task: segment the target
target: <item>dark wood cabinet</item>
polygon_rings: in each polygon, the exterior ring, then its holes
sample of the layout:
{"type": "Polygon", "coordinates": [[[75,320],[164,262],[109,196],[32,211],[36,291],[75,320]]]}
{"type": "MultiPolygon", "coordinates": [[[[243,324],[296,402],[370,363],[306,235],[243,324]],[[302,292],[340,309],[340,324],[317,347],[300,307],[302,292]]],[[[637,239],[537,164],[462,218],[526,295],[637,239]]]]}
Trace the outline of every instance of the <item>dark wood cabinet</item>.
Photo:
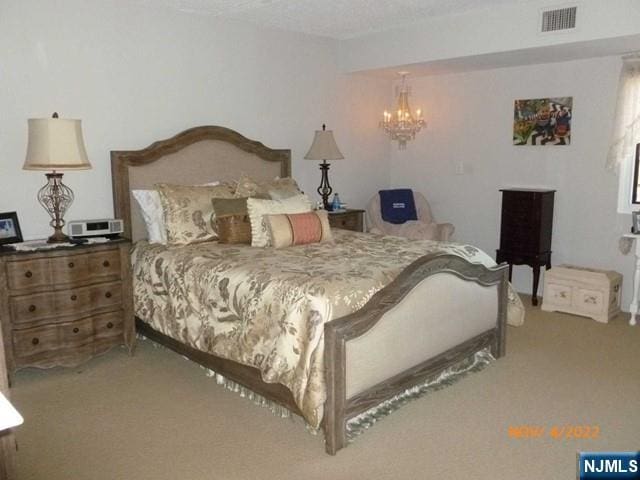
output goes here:
{"type": "Polygon", "coordinates": [[[551,250],[554,200],[555,190],[529,189],[502,189],[502,202],[500,244],[496,259],[498,263],[505,262],[509,263],[509,280],[511,280],[513,265],[529,265],[533,270],[532,305],[538,305],[537,291],[539,283],[540,267],[544,265],[547,269],[551,268],[551,250]]]}

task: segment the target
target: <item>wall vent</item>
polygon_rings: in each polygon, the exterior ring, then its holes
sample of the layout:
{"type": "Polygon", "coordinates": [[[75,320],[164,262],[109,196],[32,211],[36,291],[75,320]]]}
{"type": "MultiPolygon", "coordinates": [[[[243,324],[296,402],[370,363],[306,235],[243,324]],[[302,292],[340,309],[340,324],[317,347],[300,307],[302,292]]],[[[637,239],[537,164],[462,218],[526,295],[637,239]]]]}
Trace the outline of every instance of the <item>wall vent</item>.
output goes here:
{"type": "Polygon", "coordinates": [[[571,7],[542,11],[541,20],[541,33],[563,31],[573,29],[576,27],[576,19],[577,9],[576,5],[571,7]]]}

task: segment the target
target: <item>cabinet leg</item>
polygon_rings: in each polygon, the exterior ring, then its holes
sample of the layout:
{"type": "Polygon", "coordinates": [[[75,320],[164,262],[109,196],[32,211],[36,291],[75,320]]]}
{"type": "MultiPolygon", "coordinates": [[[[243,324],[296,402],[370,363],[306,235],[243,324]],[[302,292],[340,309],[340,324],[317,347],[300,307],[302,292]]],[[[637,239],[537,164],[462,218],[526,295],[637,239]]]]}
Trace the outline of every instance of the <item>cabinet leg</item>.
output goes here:
{"type": "Polygon", "coordinates": [[[512,280],[513,264],[509,263],[508,268],[508,279],[510,283],[512,280]]]}
{"type": "Polygon", "coordinates": [[[532,305],[537,307],[538,303],[537,292],[538,290],[540,274],[540,266],[541,265],[537,264],[533,266],[533,282],[532,301],[532,305]]]}

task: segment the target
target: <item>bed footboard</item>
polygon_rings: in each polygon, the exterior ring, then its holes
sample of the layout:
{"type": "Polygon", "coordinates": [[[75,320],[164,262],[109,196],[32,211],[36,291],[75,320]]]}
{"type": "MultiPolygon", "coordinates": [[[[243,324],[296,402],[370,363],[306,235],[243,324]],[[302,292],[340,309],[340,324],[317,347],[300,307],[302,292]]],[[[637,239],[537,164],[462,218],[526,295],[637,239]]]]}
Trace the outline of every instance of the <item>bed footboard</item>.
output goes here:
{"type": "Polygon", "coordinates": [[[409,266],[390,284],[381,290],[359,311],[325,324],[325,349],[327,396],[324,421],[327,453],[334,454],[346,445],[346,424],[348,420],[415,385],[488,346],[496,358],[504,356],[507,304],[507,266],[488,268],[478,264],[472,264],[460,257],[446,254],[434,254],[422,257],[409,266]]]}

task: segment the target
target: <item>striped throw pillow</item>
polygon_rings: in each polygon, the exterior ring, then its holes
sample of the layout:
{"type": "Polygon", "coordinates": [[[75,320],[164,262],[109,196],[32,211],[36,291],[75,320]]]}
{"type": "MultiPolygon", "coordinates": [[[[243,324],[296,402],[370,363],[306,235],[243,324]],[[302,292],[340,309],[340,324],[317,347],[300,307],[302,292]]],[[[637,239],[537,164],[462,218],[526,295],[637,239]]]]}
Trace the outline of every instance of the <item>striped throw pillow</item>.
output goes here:
{"type": "Polygon", "coordinates": [[[268,226],[271,245],[275,248],[279,248],[296,245],[325,242],[333,242],[332,236],[327,214],[326,210],[319,210],[305,213],[266,215],[265,220],[268,226]]]}

